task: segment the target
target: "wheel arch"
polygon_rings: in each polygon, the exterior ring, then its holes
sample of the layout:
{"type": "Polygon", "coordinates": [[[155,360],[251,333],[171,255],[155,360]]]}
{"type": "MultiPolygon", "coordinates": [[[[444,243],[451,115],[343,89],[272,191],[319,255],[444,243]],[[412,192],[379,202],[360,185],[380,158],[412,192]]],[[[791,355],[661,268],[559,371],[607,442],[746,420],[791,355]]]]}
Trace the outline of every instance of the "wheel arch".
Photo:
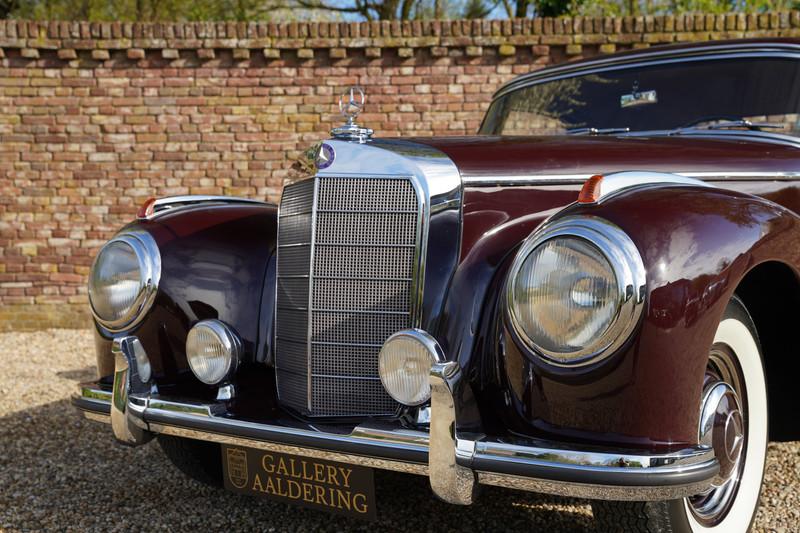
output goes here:
{"type": "Polygon", "coordinates": [[[786,310],[800,309],[800,276],[792,267],[785,263],[773,260],[760,263],[747,272],[738,285],[735,292],[749,312],[757,330],[764,360],[768,395],[770,440],[786,441],[800,439],[800,425],[796,421],[795,404],[792,394],[796,385],[796,372],[792,371],[798,367],[797,359],[792,352],[797,349],[797,315],[786,310]]]}

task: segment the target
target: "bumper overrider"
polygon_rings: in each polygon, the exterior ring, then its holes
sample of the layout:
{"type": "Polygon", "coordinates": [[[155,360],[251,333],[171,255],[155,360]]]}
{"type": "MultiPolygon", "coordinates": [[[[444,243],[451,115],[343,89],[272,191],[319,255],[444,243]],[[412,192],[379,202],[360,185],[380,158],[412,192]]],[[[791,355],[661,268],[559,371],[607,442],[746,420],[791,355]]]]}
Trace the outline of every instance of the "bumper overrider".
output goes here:
{"type": "Polygon", "coordinates": [[[275,424],[259,423],[233,418],[227,411],[225,402],[203,403],[170,399],[160,396],[152,385],[141,381],[137,364],[135,336],[114,340],[112,351],[115,363],[112,391],[96,383],[81,383],[71,402],[89,418],[110,423],[116,440],[132,446],[143,444],[157,434],[163,434],[428,476],[434,493],[443,500],[456,504],[472,504],[479,483],[557,495],[610,500],[667,500],[693,495],[706,490],[719,474],[719,464],[711,447],[703,445],[663,454],[650,454],[639,451],[582,448],[534,439],[500,439],[462,430],[459,421],[467,417],[459,409],[456,397],[463,397],[463,389],[469,387],[457,362],[436,363],[430,372],[431,410],[429,431],[406,429],[396,423],[375,421],[358,425],[349,434],[329,433],[275,424]]]}

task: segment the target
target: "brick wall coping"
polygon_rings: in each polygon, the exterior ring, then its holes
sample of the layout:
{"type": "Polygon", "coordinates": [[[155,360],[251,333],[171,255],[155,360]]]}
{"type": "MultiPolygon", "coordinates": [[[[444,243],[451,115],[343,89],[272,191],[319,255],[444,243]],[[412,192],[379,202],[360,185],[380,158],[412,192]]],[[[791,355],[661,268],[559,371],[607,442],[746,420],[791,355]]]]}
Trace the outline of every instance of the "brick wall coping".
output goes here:
{"type": "Polygon", "coordinates": [[[754,37],[800,36],[800,10],[757,14],[692,14],[669,16],[611,17],[573,17],[491,20],[336,22],[248,23],[224,22],[168,23],[72,22],[44,22],[13,20],[0,21],[0,49],[20,49],[24,51],[53,50],[133,50],[133,56],[143,50],[220,49],[245,50],[281,50],[377,48],[444,48],[478,46],[550,45],[657,44],[676,42],[754,37]]]}

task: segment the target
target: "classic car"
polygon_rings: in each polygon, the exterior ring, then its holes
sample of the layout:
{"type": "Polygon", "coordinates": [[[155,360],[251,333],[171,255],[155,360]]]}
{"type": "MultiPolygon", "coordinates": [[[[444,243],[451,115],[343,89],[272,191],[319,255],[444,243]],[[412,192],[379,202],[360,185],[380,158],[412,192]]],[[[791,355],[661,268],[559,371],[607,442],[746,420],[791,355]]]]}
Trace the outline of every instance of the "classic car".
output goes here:
{"type": "Polygon", "coordinates": [[[793,391],[797,359],[794,335],[800,302],[800,41],[774,39],[707,43],[632,51],[545,68],[516,78],[497,90],[476,136],[447,138],[381,138],[355,120],[365,101],[361,89],[351,89],[339,103],[348,122],[303,154],[278,206],[249,199],[194,196],[152,199],[96,255],[87,289],[96,326],[97,381],[80,384],[72,403],[89,418],[110,423],[116,440],[135,447],[156,438],[170,460],[188,476],[227,488],[355,516],[375,517],[373,468],[428,476],[433,495],[452,504],[469,505],[482,484],[591,499],[599,528],[647,531],[745,531],[758,508],[768,440],[798,438],[793,391]]]}

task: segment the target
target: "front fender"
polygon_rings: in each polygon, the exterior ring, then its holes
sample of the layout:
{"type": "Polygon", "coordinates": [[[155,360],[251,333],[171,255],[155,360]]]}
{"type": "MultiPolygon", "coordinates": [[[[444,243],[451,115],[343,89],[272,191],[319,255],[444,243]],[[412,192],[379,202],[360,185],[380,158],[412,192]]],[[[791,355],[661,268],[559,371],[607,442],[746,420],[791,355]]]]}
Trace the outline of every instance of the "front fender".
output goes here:
{"type": "Polygon", "coordinates": [[[122,230],[146,231],[152,235],[160,249],[162,267],[161,278],[154,304],[140,324],[131,330],[113,334],[98,327],[98,367],[105,368],[101,361],[109,352],[112,337],[136,335],[142,343],[150,359],[156,384],[162,389],[170,387],[183,394],[211,394],[215,392],[192,377],[185,356],[185,343],[189,328],[202,319],[218,319],[232,327],[242,339],[245,364],[269,357],[274,295],[274,256],[277,234],[277,207],[265,204],[229,204],[225,205],[200,205],[168,212],[151,220],[141,220],[131,224],[122,230]]]}
{"type": "Polygon", "coordinates": [[[748,271],[767,260],[788,264],[796,273],[800,260],[800,219],[793,213],[769,200],[718,188],[666,186],[625,192],[597,205],[573,204],[554,217],[589,215],[604,218],[626,231],[641,252],[647,273],[645,308],[638,329],[624,348],[605,361],[589,367],[574,369],[553,369],[528,356],[506,329],[503,335],[505,350],[503,360],[518,414],[539,430],[579,439],[604,440],[619,444],[635,444],[661,448],[696,443],[703,374],[714,335],[727,303],[748,271]]]}

